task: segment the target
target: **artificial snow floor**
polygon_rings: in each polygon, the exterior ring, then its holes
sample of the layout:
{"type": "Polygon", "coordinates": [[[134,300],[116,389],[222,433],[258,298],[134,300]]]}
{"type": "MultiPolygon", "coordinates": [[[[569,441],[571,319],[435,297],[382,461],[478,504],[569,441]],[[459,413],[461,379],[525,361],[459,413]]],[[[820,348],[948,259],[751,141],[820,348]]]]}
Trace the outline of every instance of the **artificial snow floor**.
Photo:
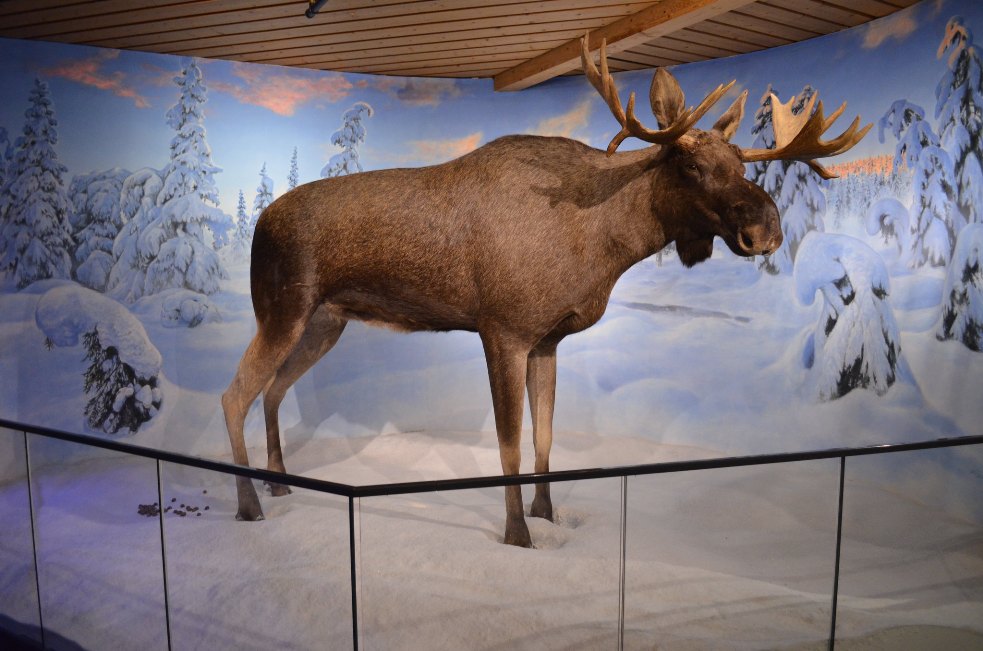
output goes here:
{"type": "MultiPolygon", "coordinates": [[[[504,518],[502,488],[361,499],[357,502],[360,642],[364,649],[595,649],[617,647],[622,480],[618,479],[556,483],[552,489],[558,522],[528,518],[536,550],[502,545],[504,518]]],[[[838,460],[628,478],[626,514],[625,647],[632,649],[821,649],[829,630],[839,464],[838,460]]],[[[174,649],[341,649],[352,644],[348,499],[301,490],[283,498],[262,497],[267,520],[254,523],[235,522],[234,483],[222,475],[163,464],[164,525],[171,642],[174,649]]],[[[44,626],[87,649],[164,649],[167,643],[158,518],[139,515],[138,507],[158,501],[155,463],[105,454],[101,458],[32,469],[44,626]]],[[[837,648],[983,648],[983,528],[864,479],[877,460],[850,460],[847,466],[837,648]]],[[[309,476],[361,484],[499,473],[495,435],[477,432],[416,432],[357,438],[315,439],[286,449],[288,470],[309,476]]],[[[26,482],[0,484],[0,613],[26,623],[37,620],[26,482]]],[[[712,451],[629,438],[558,433],[554,439],[553,469],[714,456],[712,451]]],[[[523,458],[533,456],[527,432],[523,458]]]]}

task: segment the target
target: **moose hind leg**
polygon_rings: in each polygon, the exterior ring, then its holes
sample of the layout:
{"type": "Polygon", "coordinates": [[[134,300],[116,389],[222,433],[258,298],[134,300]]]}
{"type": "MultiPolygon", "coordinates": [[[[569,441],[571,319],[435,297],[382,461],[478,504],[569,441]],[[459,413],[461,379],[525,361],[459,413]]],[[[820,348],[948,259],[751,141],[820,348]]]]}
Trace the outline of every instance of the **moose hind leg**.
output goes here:
{"type": "MultiPolygon", "coordinates": [[[[245,351],[233,381],[222,396],[222,404],[235,463],[244,466],[249,465],[243,430],[245,418],[251,405],[260,392],[272,379],[276,370],[282,363],[301,336],[308,314],[305,310],[298,319],[291,324],[285,319],[269,325],[260,324],[259,330],[245,351]]],[[[249,478],[236,476],[238,508],[236,518],[240,520],[263,520],[263,514],[254,486],[249,478]]]]}
{"type": "MultiPolygon", "coordinates": [[[[536,473],[545,473],[549,471],[549,458],[552,441],[552,426],[555,398],[556,368],[556,342],[547,342],[539,345],[529,354],[526,379],[533,425],[535,456],[535,464],[534,469],[536,473]]],[[[535,486],[535,496],[531,506],[530,516],[552,520],[554,516],[550,493],[550,483],[540,483],[535,486]]]]}
{"type": "MultiPolygon", "coordinates": [[[[487,361],[503,474],[508,475],[518,474],[520,465],[520,443],[523,409],[523,391],[525,383],[528,349],[497,333],[487,334],[483,331],[481,335],[487,361]]],[[[525,520],[520,485],[505,487],[506,519],[504,543],[527,548],[532,546],[530,534],[525,520]]]]}
{"type": "MultiPolygon", "coordinates": [[[[266,426],[268,461],[267,468],[272,471],[286,473],[281,446],[278,413],[280,405],[288,389],[336,344],[347,324],[347,320],[331,312],[328,306],[322,304],[312,315],[302,336],[263,393],[263,403],[266,426]]],[[[282,496],[291,493],[289,487],[277,483],[267,482],[273,496],[282,496]]]]}

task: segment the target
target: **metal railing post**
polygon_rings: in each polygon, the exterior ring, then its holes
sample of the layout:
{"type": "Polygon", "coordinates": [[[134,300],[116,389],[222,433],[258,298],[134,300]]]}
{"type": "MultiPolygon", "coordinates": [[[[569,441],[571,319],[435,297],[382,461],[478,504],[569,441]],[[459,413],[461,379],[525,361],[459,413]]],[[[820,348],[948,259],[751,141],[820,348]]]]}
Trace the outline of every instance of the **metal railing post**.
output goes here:
{"type": "Polygon", "coordinates": [[[29,514],[31,522],[32,543],[38,611],[38,622],[41,638],[41,643],[42,649],[47,648],[45,636],[45,628],[43,622],[43,612],[41,596],[39,567],[37,545],[37,529],[36,516],[34,509],[33,489],[32,485],[33,481],[31,469],[30,456],[28,441],[28,432],[22,432],[24,436],[24,442],[27,488],[27,492],[29,507],[29,514]]]}
{"type": "Polygon", "coordinates": [[[618,646],[619,651],[623,651],[624,647],[625,627],[625,608],[626,572],[627,496],[628,476],[621,476],[621,511],[620,544],[619,585],[618,646]]]}
{"type": "Polygon", "coordinates": [[[357,541],[356,530],[356,506],[354,497],[348,497],[349,523],[350,568],[351,592],[352,622],[353,650],[358,651],[359,647],[358,602],[358,593],[357,552],[356,545],[361,543],[357,541]]]}
{"type": "Polygon", "coordinates": [[[841,552],[843,517],[845,470],[846,456],[840,456],[840,462],[837,519],[835,556],[831,608],[831,621],[828,650],[834,651],[835,647],[836,629],[841,552]]]}
{"type": "Polygon", "coordinates": [[[167,647],[169,651],[172,649],[172,640],[169,601],[168,574],[167,569],[165,539],[164,524],[164,504],[160,460],[156,460],[158,500],[158,509],[161,551],[161,563],[163,583],[165,619],[167,642],[167,647]]]}

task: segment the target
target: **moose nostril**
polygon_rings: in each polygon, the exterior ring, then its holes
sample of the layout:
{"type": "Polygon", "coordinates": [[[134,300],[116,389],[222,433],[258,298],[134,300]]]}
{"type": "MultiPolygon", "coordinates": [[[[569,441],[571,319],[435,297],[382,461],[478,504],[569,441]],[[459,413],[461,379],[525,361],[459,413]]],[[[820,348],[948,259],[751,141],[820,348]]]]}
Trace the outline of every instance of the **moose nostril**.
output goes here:
{"type": "Polygon", "coordinates": [[[751,251],[753,247],[753,243],[745,232],[740,232],[738,237],[741,248],[746,251],[751,251]]]}

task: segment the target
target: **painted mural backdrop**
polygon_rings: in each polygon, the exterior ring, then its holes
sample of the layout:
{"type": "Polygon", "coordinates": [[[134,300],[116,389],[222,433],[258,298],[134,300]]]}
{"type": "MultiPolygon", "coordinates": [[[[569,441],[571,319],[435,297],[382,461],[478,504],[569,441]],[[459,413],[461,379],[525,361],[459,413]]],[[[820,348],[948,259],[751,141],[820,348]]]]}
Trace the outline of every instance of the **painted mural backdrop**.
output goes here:
{"type": "MultiPolygon", "coordinates": [[[[248,259],[252,228],[265,206],[301,182],[376,169],[442,163],[507,133],[569,136],[603,148],[617,128],[601,100],[582,78],[559,79],[519,94],[495,94],[487,81],[371,77],[0,39],[0,274],[0,411],[3,417],[200,454],[224,455],[228,446],[219,400],[254,329],[248,290],[248,259]]],[[[773,146],[769,91],[802,106],[817,91],[829,108],[847,100],[849,111],[877,124],[865,141],[833,165],[842,178],[824,183],[805,164],[780,161],[747,165],[747,175],[771,193],[783,214],[784,246],[770,258],[739,259],[720,246],[709,261],[687,271],[669,249],[635,267],[618,283],[603,321],[560,346],[556,429],[691,445],[731,454],[914,440],[981,433],[983,368],[983,59],[973,34],[983,28],[983,5],[952,1],[927,2],[856,29],[777,50],[674,68],[687,96],[700,97],[717,84],[736,78],[732,93],[750,90],[749,111],[735,141],[744,146],[773,146]]],[[[401,335],[353,324],[335,349],[300,382],[284,404],[282,422],[286,441],[424,430],[492,431],[494,422],[478,336],[467,333],[401,335]]],[[[623,93],[646,92],[650,71],[617,75],[623,93]]],[[[967,453],[954,452],[945,463],[978,478],[980,470],[967,453]]],[[[260,413],[247,420],[247,439],[257,447],[264,440],[260,413]]]]}

